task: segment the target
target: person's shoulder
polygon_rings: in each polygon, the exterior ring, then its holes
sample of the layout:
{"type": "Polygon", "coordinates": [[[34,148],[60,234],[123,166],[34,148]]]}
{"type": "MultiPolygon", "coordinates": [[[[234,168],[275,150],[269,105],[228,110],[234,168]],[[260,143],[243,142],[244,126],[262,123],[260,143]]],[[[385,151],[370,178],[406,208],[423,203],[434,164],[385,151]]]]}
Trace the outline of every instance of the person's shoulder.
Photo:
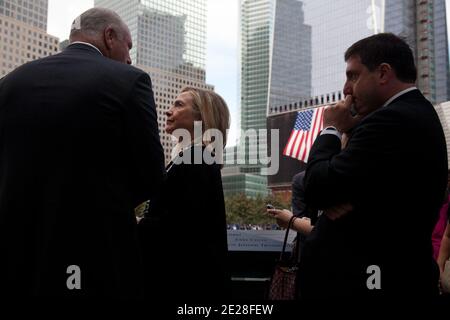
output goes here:
{"type": "Polygon", "coordinates": [[[395,101],[390,105],[386,107],[384,113],[394,119],[398,118],[400,122],[404,123],[409,128],[414,128],[418,129],[436,125],[440,121],[434,106],[419,90],[414,90],[407,93],[395,101]]]}
{"type": "Polygon", "coordinates": [[[14,69],[10,74],[14,73],[18,73],[22,71],[24,71],[28,69],[33,68],[42,64],[44,64],[51,61],[56,58],[59,54],[57,54],[55,55],[49,56],[40,58],[35,60],[30,61],[23,64],[14,69]]]}
{"type": "Polygon", "coordinates": [[[147,73],[140,69],[130,65],[123,63],[104,57],[100,57],[101,62],[98,66],[98,73],[100,78],[109,80],[107,82],[103,81],[101,82],[106,83],[114,84],[113,86],[117,87],[118,91],[130,92],[130,88],[145,88],[145,92],[150,92],[151,86],[152,86],[151,82],[150,77],[147,73]]]}
{"type": "Polygon", "coordinates": [[[408,93],[396,99],[387,106],[383,106],[377,109],[365,117],[361,122],[361,124],[373,122],[379,120],[383,120],[383,122],[392,122],[401,121],[409,114],[418,112],[416,110],[421,108],[429,103],[425,98],[421,99],[423,97],[418,90],[415,90],[413,99],[411,99],[411,92],[408,93]],[[420,95],[416,96],[418,92],[420,95]]]}
{"type": "Polygon", "coordinates": [[[59,53],[63,59],[68,59],[74,63],[78,64],[79,68],[88,68],[102,75],[102,77],[106,77],[110,76],[110,79],[114,79],[121,78],[128,82],[132,81],[131,78],[138,78],[148,74],[142,70],[134,66],[128,65],[128,64],[111,59],[100,54],[93,49],[87,48],[89,49],[80,50],[77,48],[71,50],[69,48],[59,53]]]}
{"type": "Polygon", "coordinates": [[[298,173],[293,176],[292,182],[297,184],[302,183],[303,183],[303,181],[305,174],[306,171],[303,171],[298,173]]]}
{"type": "Polygon", "coordinates": [[[410,133],[410,130],[420,132],[419,128],[426,127],[434,124],[438,119],[436,112],[432,104],[421,94],[419,90],[414,90],[395,100],[387,106],[381,107],[365,117],[355,129],[355,133],[360,130],[366,128],[374,129],[382,126],[384,132],[392,131],[393,132],[401,132],[403,129],[410,133]]]}
{"type": "Polygon", "coordinates": [[[1,83],[8,84],[15,81],[22,81],[25,79],[29,79],[35,72],[36,68],[46,63],[55,59],[56,55],[46,57],[27,62],[19,66],[10,72],[1,79],[1,83]]]}
{"type": "Polygon", "coordinates": [[[434,109],[432,103],[422,94],[420,90],[416,89],[403,94],[387,106],[381,109],[386,113],[393,113],[414,114],[417,116],[418,113],[425,113],[429,112],[434,109]]]}
{"type": "Polygon", "coordinates": [[[136,78],[148,76],[148,74],[142,70],[134,66],[133,66],[120,62],[107,58],[103,57],[101,60],[103,64],[109,68],[111,72],[113,72],[117,77],[117,74],[122,74],[127,76],[136,77],[136,78]]]}

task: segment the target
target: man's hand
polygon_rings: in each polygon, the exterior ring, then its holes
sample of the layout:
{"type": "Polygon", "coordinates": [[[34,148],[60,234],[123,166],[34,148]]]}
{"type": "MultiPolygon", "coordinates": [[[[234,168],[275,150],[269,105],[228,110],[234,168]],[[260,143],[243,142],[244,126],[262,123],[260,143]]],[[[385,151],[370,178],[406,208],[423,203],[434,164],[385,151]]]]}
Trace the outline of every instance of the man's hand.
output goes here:
{"type": "Polygon", "coordinates": [[[361,121],[362,117],[358,115],[352,116],[351,112],[351,108],[353,99],[351,95],[347,95],[344,101],[341,101],[333,105],[328,106],[324,111],[324,115],[323,124],[324,128],[330,126],[335,127],[339,132],[344,133],[349,131],[361,121]]]}
{"type": "Polygon", "coordinates": [[[324,213],[329,219],[334,221],[334,220],[338,219],[347,214],[353,210],[353,206],[349,203],[338,205],[324,210],[324,213]]]}

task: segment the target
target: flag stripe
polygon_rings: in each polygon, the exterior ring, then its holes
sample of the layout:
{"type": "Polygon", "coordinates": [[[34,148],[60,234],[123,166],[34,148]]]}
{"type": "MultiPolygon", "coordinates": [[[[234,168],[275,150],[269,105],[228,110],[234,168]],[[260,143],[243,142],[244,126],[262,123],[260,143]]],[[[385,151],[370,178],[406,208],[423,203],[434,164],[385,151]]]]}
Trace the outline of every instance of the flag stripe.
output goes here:
{"type": "Polygon", "coordinates": [[[295,158],[299,148],[301,144],[301,142],[304,138],[304,131],[298,131],[298,134],[294,143],[294,147],[292,151],[291,156],[295,158]]]}
{"type": "Polygon", "coordinates": [[[308,150],[311,147],[314,136],[316,128],[318,127],[317,123],[318,115],[318,109],[314,110],[312,121],[312,130],[309,132],[311,132],[308,146],[308,150]]]}
{"type": "Polygon", "coordinates": [[[299,131],[295,131],[295,132],[292,138],[291,142],[291,146],[289,150],[289,156],[292,156],[294,148],[295,148],[295,143],[298,137],[298,136],[300,133],[299,131]]]}
{"type": "Polygon", "coordinates": [[[290,153],[292,146],[293,141],[291,141],[292,137],[296,134],[297,131],[294,131],[294,129],[291,133],[290,138],[289,136],[288,145],[287,143],[283,152],[284,155],[290,156],[290,153]]]}
{"type": "Polygon", "coordinates": [[[308,150],[309,138],[309,132],[306,132],[305,134],[305,138],[304,142],[302,146],[302,151],[299,157],[297,154],[297,159],[304,161],[305,154],[308,150]]]}
{"type": "Polygon", "coordinates": [[[304,141],[307,140],[308,137],[307,132],[302,132],[302,139],[299,143],[298,145],[298,149],[294,156],[294,158],[301,160],[300,155],[304,146],[304,141]]]}
{"type": "Polygon", "coordinates": [[[283,155],[295,158],[301,161],[307,162],[310,150],[319,133],[323,128],[324,107],[314,109],[310,109],[305,111],[298,112],[294,126],[286,145],[283,151],[283,155]]]}

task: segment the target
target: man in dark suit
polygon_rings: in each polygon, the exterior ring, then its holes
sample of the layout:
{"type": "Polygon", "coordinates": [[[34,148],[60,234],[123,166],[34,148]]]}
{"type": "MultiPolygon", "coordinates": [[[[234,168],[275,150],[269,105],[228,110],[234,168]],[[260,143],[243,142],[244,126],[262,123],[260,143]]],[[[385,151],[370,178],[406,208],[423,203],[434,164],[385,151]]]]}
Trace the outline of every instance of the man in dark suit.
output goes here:
{"type": "Polygon", "coordinates": [[[134,208],[144,201],[151,198],[162,183],[164,172],[163,152],[159,138],[154,100],[149,75],[132,66],[129,54],[132,44],[129,30],[116,13],[106,9],[94,8],[83,13],[73,24],[70,37],[71,44],[61,53],[25,64],[9,74],[0,83],[0,249],[2,260],[0,264],[0,292],[24,296],[138,297],[141,293],[142,267],[137,238],[134,208]]]}
{"type": "Polygon", "coordinates": [[[432,257],[431,232],[436,222],[447,182],[447,155],[444,134],[438,117],[433,107],[415,86],[416,72],[412,51],[404,41],[391,34],[378,34],[359,41],[352,45],[345,54],[347,80],[344,86],[345,101],[327,108],[324,115],[324,129],[313,145],[310,155],[305,178],[306,202],[326,212],[319,217],[302,253],[301,292],[303,298],[395,298],[434,298],[438,293],[438,270],[432,257]],[[341,134],[352,130],[352,134],[345,149],[341,149],[341,134]],[[358,115],[352,116],[352,103],[358,115]]]}

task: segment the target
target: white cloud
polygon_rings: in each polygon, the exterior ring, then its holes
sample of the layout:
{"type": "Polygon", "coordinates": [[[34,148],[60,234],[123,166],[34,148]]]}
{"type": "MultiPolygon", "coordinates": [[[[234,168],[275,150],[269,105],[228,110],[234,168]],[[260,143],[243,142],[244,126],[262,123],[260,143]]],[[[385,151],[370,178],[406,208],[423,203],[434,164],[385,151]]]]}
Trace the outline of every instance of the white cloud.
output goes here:
{"type": "Polygon", "coordinates": [[[227,47],[235,46],[237,40],[238,30],[238,0],[208,0],[208,40],[214,43],[219,43],[227,47]]]}
{"type": "Polygon", "coordinates": [[[95,1],[91,0],[79,0],[75,1],[49,0],[48,21],[48,33],[52,35],[56,36],[62,41],[68,39],[70,31],[70,27],[74,19],[79,15],[88,9],[93,7],[95,1]]]}

